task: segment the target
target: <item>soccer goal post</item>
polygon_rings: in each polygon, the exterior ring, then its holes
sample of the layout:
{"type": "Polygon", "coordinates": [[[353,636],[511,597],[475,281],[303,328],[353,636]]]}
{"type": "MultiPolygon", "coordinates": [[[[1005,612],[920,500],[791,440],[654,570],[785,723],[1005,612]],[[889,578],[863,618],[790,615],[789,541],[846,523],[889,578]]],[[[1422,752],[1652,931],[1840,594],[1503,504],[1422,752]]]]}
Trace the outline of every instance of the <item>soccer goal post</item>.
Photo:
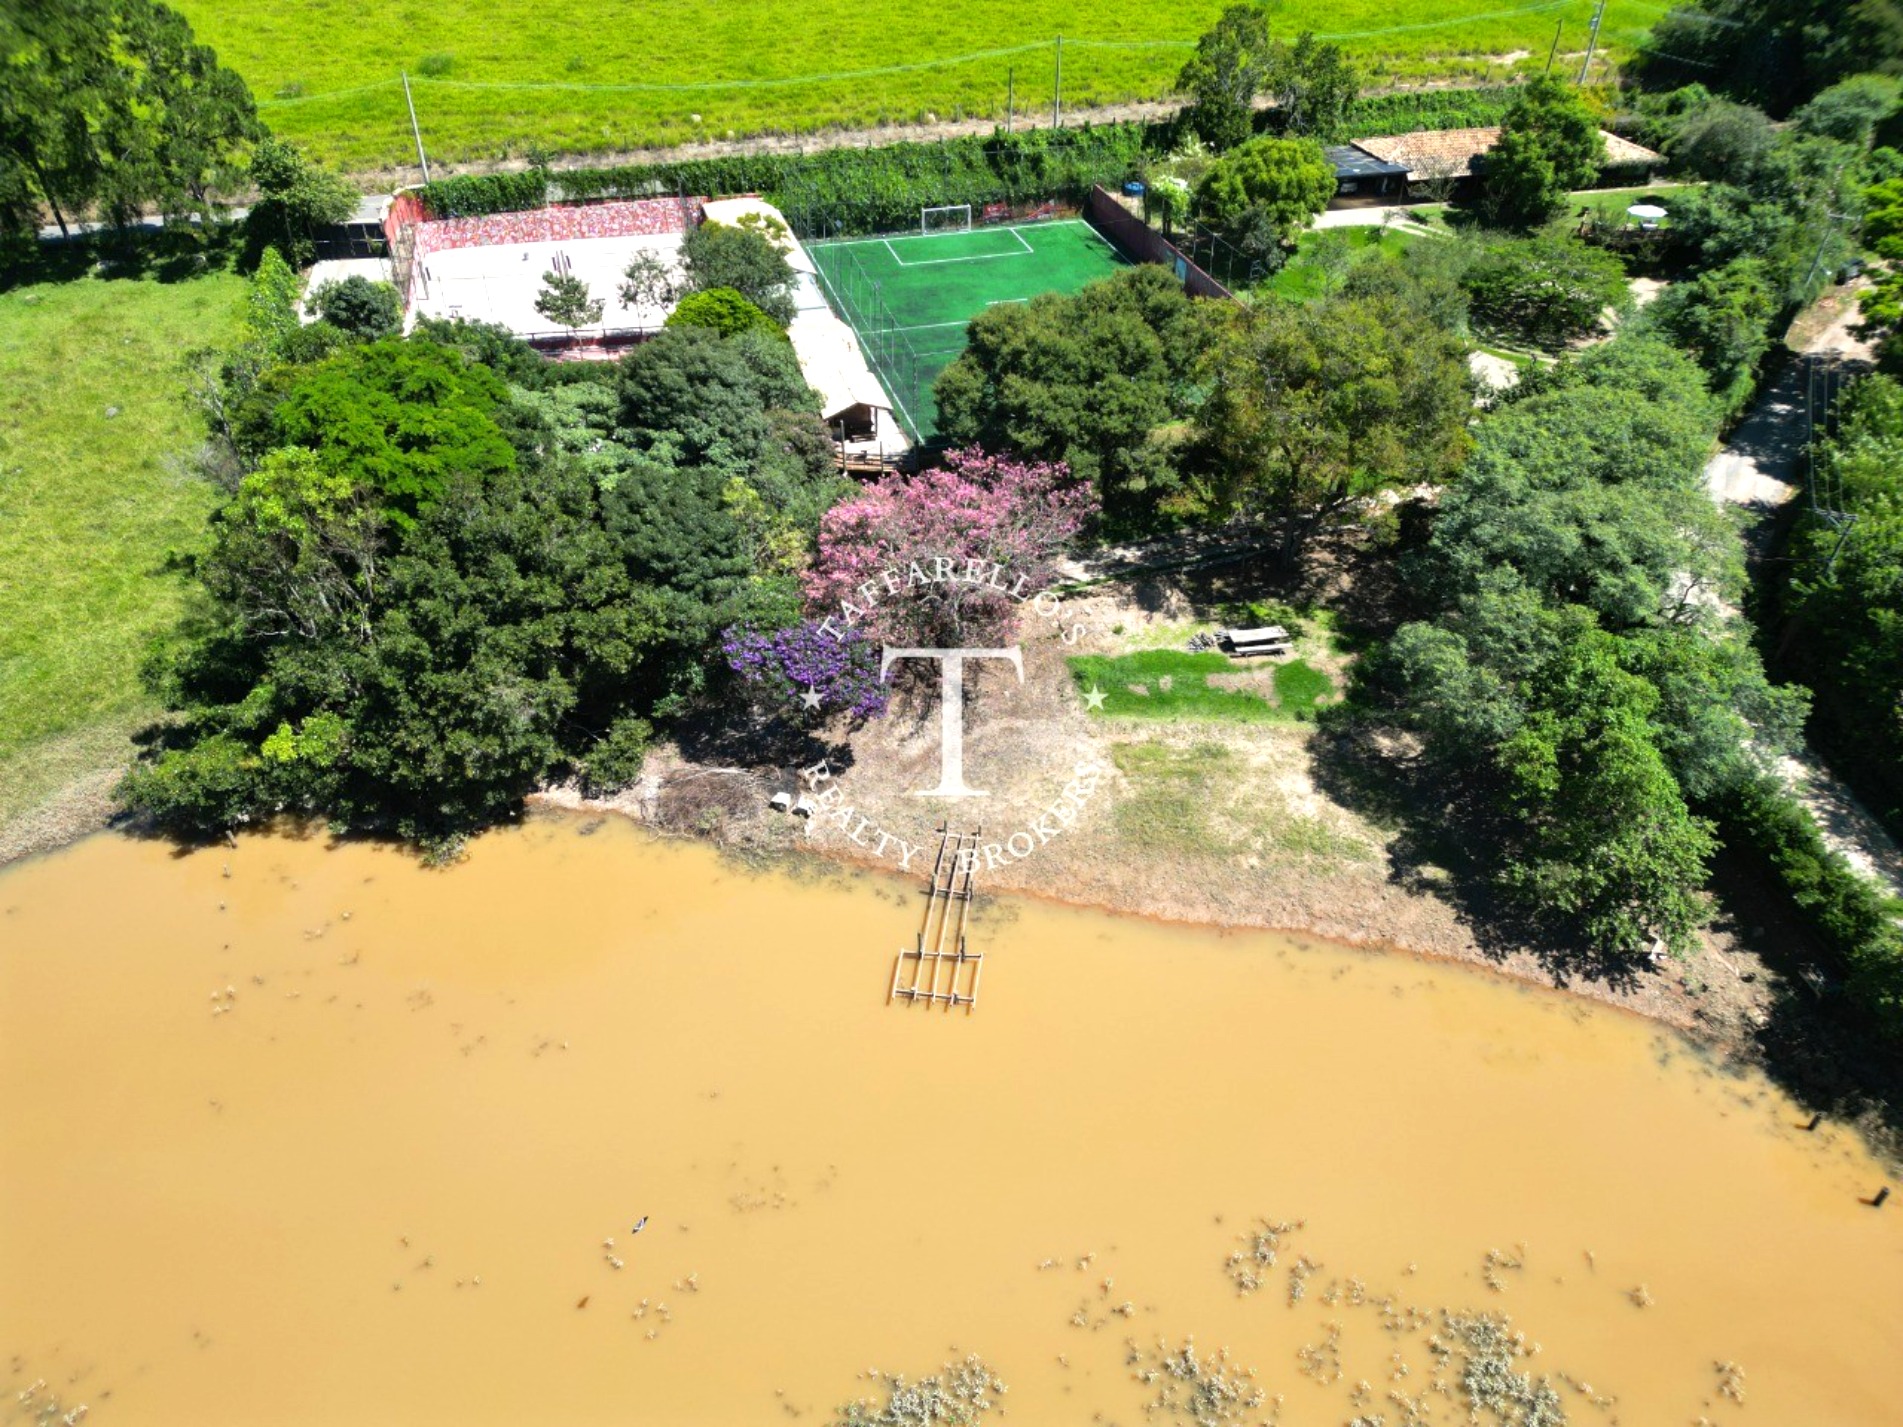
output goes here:
{"type": "Polygon", "coordinates": [[[965,204],[921,208],[921,233],[925,235],[947,232],[969,232],[972,228],[972,205],[965,204]]]}

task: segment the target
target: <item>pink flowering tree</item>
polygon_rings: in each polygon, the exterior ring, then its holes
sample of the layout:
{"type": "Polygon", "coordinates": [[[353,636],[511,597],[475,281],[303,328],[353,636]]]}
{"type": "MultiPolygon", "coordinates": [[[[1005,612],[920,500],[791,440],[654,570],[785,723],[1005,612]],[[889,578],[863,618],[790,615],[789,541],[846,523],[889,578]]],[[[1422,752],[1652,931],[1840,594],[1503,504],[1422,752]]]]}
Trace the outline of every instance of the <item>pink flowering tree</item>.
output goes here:
{"type": "Polygon", "coordinates": [[[816,561],[802,579],[809,614],[837,638],[847,631],[887,644],[944,647],[1010,643],[1021,605],[1051,584],[1055,557],[1099,507],[1089,484],[1073,479],[1065,465],[1023,461],[970,448],[949,452],[942,465],[911,476],[894,473],[875,480],[859,495],[834,506],[821,520],[816,561]]]}

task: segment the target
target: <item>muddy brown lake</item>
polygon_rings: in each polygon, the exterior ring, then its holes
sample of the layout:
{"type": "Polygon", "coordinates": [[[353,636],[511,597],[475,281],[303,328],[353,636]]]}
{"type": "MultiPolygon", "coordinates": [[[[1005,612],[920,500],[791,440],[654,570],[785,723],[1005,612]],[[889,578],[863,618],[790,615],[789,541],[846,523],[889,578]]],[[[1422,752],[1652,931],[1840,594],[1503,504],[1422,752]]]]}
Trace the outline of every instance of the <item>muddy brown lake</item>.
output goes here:
{"type": "Polygon", "coordinates": [[[981,899],[970,932],[987,968],[975,1013],[885,1003],[895,953],[917,928],[920,883],[823,867],[755,870],[620,823],[544,818],[478,839],[457,865],[433,870],[394,848],[262,835],[204,851],[104,835],[0,875],[0,1421],[152,1424],[829,1423],[838,1405],[875,1392],[868,1370],[920,1375],[976,1352],[1007,1384],[1004,1423],[1195,1423],[1193,1382],[1164,1363],[1191,1338],[1203,1364],[1220,1349],[1253,1405],[1202,1394],[1205,1421],[1466,1423],[1457,1324],[1492,1314],[1524,1337],[1511,1369],[1549,1382],[1569,1421],[1633,1427],[1903,1422],[1903,1212],[1860,1204],[1886,1177],[1853,1136],[1809,1118],[1766,1081],[1715,1067],[1689,1041],[1624,1014],[1455,968],[1258,933],[1217,934],[1023,901],[981,899]]]}

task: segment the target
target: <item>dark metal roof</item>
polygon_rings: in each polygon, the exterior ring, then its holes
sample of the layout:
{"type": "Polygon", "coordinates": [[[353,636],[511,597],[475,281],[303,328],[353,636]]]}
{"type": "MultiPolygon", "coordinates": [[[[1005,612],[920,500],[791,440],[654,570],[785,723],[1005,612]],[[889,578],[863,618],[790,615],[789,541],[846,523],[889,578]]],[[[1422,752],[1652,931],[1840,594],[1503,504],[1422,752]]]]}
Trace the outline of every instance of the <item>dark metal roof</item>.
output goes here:
{"type": "Polygon", "coordinates": [[[1390,176],[1405,176],[1408,171],[1405,166],[1380,159],[1353,145],[1328,146],[1323,153],[1334,168],[1337,178],[1366,178],[1390,176]]]}

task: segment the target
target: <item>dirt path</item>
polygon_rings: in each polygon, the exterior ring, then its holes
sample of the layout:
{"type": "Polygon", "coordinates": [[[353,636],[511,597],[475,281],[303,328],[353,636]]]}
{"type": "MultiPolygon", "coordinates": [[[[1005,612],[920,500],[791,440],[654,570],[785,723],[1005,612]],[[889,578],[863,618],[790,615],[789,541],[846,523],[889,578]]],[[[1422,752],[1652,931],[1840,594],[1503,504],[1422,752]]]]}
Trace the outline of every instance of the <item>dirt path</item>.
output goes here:
{"type": "MultiPolygon", "coordinates": [[[[1871,368],[1874,347],[1851,330],[1858,319],[1857,298],[1865,284],[1858,282],[1831,290],[1795,321],[1785,341],[1794,355],[1706,468],[1706,485],[1713,499],[1767,517],[1803,495],[1809,424],[1808,410],[1815,384],[1827,377],[1834,386],[1871,368]]],[[[1812,813],[1827,843],[1894,896],[1903,896],[1903,853],[1881,825],[1815,755],[1807,751],[1782,761],[1780,770],[1790,788],[1812,813]]]]}

